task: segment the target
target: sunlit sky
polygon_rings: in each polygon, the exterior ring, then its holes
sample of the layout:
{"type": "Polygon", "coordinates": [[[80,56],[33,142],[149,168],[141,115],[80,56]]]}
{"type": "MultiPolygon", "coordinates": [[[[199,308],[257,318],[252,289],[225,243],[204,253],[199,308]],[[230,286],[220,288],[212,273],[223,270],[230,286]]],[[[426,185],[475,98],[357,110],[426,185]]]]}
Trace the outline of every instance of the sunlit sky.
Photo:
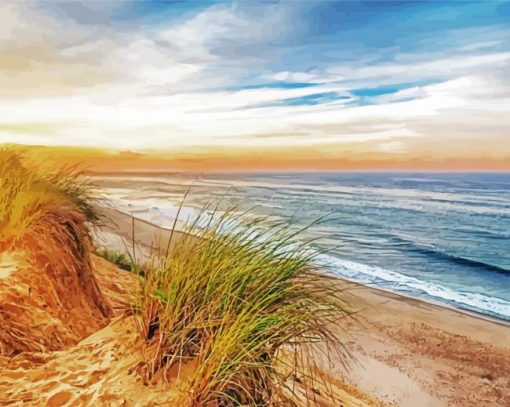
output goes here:
{"type": "Polygon", "coordinates": [[[395,166],[437,169],[510,169],[510,3],[497,1],[463,2],[429,1],[369,2],[275,1],[253,2],[143,1],[33,2],[1,1],[0,6],[0,143],[101,148],[199,158],[202,164],[220,168],[232,159],[248,168],[265,157],[264,166],[280,167],[280,160],[295,168],[306,162],[305,168],[321,167],[321,160],[341,169],[346,161],[357,161],[356,168],[377,168],[381,162],[396,162],[395,166]],[[205,164],[208,156],[214,156],[214,164],[205,164]]]}

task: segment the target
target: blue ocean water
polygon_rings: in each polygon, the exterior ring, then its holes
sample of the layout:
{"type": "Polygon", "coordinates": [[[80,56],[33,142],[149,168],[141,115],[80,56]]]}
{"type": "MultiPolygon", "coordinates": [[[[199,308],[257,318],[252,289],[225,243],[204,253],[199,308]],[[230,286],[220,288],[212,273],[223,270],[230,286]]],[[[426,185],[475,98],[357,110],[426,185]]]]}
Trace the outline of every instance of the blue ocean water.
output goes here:
{"type": "Polygon", "coordinates": [[[400,173],[261,173],[257,174],[221,174],[129,177],[129,182],[111,178],[104,184],[107,195],[119,209],[131,212],[154,222],[167,225],[174,217],[185,190],[192,184],[182,216],[191,216],[207,201],[223,200],[223,206],[238,205],[240,210],[250,208],[252,213],[277,218],[292,219],[295,223],[305,225],[327,214],[327,220],[309,230],[310,234],[321,236],[320,245],[328,250],[328,257],[321,257],[335,273],[351,280],[416,297],[437,301],[459,308],[473,311],[501,319],[510,320],[510,173],[430,173],[422,174],[400,173]]]}

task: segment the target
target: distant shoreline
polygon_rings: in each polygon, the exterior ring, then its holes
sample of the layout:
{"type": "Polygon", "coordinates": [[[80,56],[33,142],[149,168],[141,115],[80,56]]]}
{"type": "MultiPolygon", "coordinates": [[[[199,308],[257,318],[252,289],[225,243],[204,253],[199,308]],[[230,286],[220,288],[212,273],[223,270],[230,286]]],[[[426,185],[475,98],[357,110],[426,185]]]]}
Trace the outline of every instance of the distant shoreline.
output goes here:
{"type": "Polygon", "coordinates": [[[429,170],[420,170],[416,171],[412,170],[352,170],[348,169],[344,170],[312,170],[308,169],[282,170],[261,170],[257,169],[251,170],[246,170],[242,169],[236,170],[213,170],[201,171],[181,170],[177,169],[171,170],[142,170],[136,169],[128,170],[96,170],[86,169],[82,173],[87,176],[118,176],[118,177],[134,175],[156,175],[165,176],[194,175],[198,176],[210,174],[282,174],[377,174],[406,174],[410,175],[431,174],[469,174],[510,175],[510,170],[429,170]]]}

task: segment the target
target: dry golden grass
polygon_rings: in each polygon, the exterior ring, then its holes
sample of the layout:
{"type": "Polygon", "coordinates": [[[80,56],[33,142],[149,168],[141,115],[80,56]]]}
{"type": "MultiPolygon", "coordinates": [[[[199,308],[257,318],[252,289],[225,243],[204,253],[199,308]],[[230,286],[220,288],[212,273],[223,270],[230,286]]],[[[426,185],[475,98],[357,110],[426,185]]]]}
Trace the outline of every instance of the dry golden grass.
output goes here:
{"type": "Polygon", "coordinates": [[[8,355],[28,350],[43,351],[49,349],[57,349],[76,342],[92,330],[104,325],[110,311],[99,290],[90,267],[89,252],[92,245],[88,229],[89,222],[97,222],[97,217],[92,208],[93,200],[86,183],[79,181],[79,174],[71,169],[60,169],[53,172],[42,172],[28,163],[14,150],[0,150],[0,253],[16,259],[9,274],[0,281],[0,354],[8,355]]]}
{"type": "Polygon", "coordinates": [[[92,205],[93,199],[87,183],[79,180],[79,173],[72,168],[60,168],[52,172],[46,171],[42,172],[37,168],[23,161],[23,157],[14,150],[0,150],[0,189],[2,193],[0,197],[0,240],[4,245],[8,243],[14,244],[27,233],[33,233],[35,227],[45,224],[49,225],[60,217],[62,221],[67,217],[69,221],[94,222],[98,220],[92,205]]]}

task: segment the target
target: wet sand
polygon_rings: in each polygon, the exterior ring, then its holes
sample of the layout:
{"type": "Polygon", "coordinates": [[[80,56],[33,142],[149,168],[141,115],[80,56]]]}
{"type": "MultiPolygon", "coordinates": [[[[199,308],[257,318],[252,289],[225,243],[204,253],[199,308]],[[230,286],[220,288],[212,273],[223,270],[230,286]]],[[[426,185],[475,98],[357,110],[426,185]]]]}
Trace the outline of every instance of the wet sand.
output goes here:
{"type": "MultiPolygon", "coordinates": [[[[510,406],[510,325],[463,312],[339,279],[339,284],[345,289],[346,299],[354,313],[340,328],[345,335],[346,344],[356,359],[347,373],[339,364],[330,370],[331,376],[342,380],[390,405],[415,407],[426,406],[510,406]]],[[[98,238],[103,245],[123,250],[131,248],[133,221],[130,216],[111,209],[104,209],[106,222],[98,238]]],[[[152,242],[156,242],[153,247],[166,245],[170,232],[144,221],[136,219],[134,223],[137,256],[139,260],[147,255],[152,242]]]]}

